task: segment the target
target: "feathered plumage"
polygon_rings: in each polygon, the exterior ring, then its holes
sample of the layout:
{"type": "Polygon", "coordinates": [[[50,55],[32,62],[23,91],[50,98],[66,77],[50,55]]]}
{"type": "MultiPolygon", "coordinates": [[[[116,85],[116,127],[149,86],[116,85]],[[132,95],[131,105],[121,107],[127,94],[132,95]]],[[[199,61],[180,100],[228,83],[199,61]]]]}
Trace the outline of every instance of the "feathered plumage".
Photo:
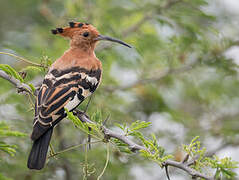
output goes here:
{"type": "Polygon", "coordinates": [[[33,169],[42,169],[45,163],[48,149],[54,126],[62,120],[66,115],[64,107],[71,111],[72,111],[84,101],[89,96],[96,90],[99,85],[101,80],[102,68],[101,62],[96,57],[94,51],[96,42],[100,40],[108,40],[117,42],[129,46],[122,41],[105,36],[100,35],[96,29],[92,25],[85,23],[79,23],[69,22],[70,27],[62,28],[58,28],[52,31],[53,34],[58,34],[64,37],[70,38],[70,49],[66,51],[63,55],[53,63],[45,77],[37,97],[35,108],[35,116],[33,124],[33,130],[30,138],[34,141],[28,160],[28,168],[33,169]]]}

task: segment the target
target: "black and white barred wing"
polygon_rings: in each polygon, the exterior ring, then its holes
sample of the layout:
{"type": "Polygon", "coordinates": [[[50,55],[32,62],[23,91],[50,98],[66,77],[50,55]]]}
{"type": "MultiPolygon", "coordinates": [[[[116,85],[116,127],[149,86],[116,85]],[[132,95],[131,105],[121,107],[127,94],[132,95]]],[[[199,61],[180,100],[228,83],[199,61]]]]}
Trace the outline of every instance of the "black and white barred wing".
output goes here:
{"type": "Polygon", "coordinates": [[[84,101],[84,99],[93,93],[97,87],[100,81],[100,75],[101,71],[97,70],[98,71],[88,71],[81,68],[73,69],[70,71],[66,70],[61,72],[53,71],[49,72],[45,78],[42,86],[39,92],[36,105],[35,111],[35,115],[33,131],[31,138],[34,140],[39,138],[49,128],[56,125],[58,122],[66,116],[64,108],[66,108],[70,111],[74,110],[80,103],[84,101]]]}

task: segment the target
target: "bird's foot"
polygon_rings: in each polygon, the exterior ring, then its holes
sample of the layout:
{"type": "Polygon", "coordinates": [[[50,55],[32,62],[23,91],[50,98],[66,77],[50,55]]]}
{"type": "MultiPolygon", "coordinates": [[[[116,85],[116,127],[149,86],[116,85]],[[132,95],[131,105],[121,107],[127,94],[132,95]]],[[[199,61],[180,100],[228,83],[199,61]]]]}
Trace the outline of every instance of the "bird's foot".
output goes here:
{"type": "MultiPolygon", "coordinates": [[[[89,120],[89,117],[86,113],[86,112],[78,110],[79,109],[76,109],[72,111],[74,113],[72,114],[78,117],[82,116],[83,115],[87,117],[89,120]]],[[[85,122],[84,120],[83,122],[85,122]]],[[[81,118],[80,119],[81,121],[81,118]]]]}

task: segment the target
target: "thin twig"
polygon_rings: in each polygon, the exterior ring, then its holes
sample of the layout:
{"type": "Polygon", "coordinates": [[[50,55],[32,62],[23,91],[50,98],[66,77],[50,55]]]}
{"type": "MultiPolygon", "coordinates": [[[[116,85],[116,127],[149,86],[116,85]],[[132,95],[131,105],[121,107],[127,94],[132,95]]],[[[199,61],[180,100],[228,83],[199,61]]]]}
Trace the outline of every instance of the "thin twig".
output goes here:
{"type": "MultiPolygon", "coordinates": [[[[88,140],[87,140],[89,144],[88,145],[89,149],[91,149],[91,142],[90,144],[91,140],[91,136],[92,135],[88,134],[88,140]]],[[[89,131],[91,131],[91,128],[89,126],[89,131]]]]}
{"type": "MultiPolygon", "coordinates": [[[[87,142],[87,143],[77,144],[79,145],[72,146],[61,151],[56,152],[53,154],[52,154],[49,156],[47,157],[50,158],[58,155],[69,151],[75,149],[84,145],[90,144],[87,142]]],[[[101,142],[102,142],[102,140],[98,140],[98,141],[91,142],[91,144],[95,144],[101,142]]]]}
{"type": "Polygon", "coordinates": [[[166,165],[165,168],[167,179],[170,180],[169,172],[168,171],[168,165],[166,165]]]}
{"type": "Polygon", "coordinates": [[[87,179],[88,175],[88,153],[87,144],[85,144],[85,164],[84,168],[85,166],[84,171],[84,175],[87,179]]]}
{"type": "Polygon", "coordinates": [[[189,174],[193,177],[197,177],[204,178],[206,180],[214,180],[214,178],[203,174],[195,170],[180,162],[170,160],[166,160],[163,164],[165,166],[172,166],[180,169],[183,170],[189,174]]]}
{"type": "Polygon", "coordinates": [[[181,162],[182,163],[186,163],[187,162],[189,158],[189,154],[186,154],[186,155],[181,162]]]}
{"type": "Polygon", "coordinates": [[[50,146],[50,156],[54,157],[55,152],[53,147],[51,143],[50,142],[49,148],[50,146]]]}
{"type": "Polygon", "coordinates": [[[48,67],[45,66],[37,63],[31,62],[31,61],[19,56],[12,54],[13,53],[0,52],[0,54],[2,54],[6,55],[11,56],[24,62],[32,65],[35,66],[46,68],[48,67]]]}
{"type": "Polygon", "coordinates": [[[93,93],[89,98],[88,102],[84,111],[84,113],[86,113],[88,109],[89,105],[92,100],[93,96],[93,93]]]}
{"type": "MultiPolygon", "coordinates": [[[[88,109],[90,103],[93,97],[93,94],[92,94],[89,99],[87,103],[86,107],[84,111],[84,113],[86,113],[88,109]]],[[[88,143],[89,149],[91,149],[91,143],[90,145],[91,140],[91,136],[92,135],[88,134],[88,141],[89,145],[88,143]]],[[[89,131],[91,131],[91,129],[92,128],[88,127],[89,131]]]]}
{"type": "Polygon", "coordinates": [[[97,178],[97,180],[101,180],[100,179],[103,175],[107,167],[109,160],[110,151],[109,146],[110,148],[109,143],[107,143],[107,155],[105,165],[101,173],[97,178]]]}
{"type": "Polygon", "coordinates": [[[102,124],[104,125],[102,126],[105,126],[107,122],[110,118],[110,113],[105,120],[104,120],[102,124]]]}

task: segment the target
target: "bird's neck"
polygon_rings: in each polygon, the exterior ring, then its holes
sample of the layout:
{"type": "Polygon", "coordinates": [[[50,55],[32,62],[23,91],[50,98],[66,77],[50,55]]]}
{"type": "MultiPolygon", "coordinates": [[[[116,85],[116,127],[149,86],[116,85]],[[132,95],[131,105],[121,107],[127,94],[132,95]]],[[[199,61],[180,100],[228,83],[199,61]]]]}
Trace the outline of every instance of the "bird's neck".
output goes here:
{"type": "Polygon", "coordinates": [[[76,57],[82,57],[86,56],[87,58],[87,56],[90,57],[95,57],[94,48],[90,47],[85,48],[87,47],[85,47],[77,46],[73,46],[69,48],[67,52],[68,53],[76,57]]]}
{"type": "Polygon", "coordinates": [[[94,51],[96,44],[95,42],[85,41],[79,41],[75,39],[72,39],[70,43],[70,49],[69,49],[72,53],[81,54],[89,56],[94,55],[94,51]]]}
{"type": "Polygon", "coordinates": [[[101,69],[102,67],[101,63],[97,58],[95,55],[94,50],[92,49],[85,50],[85,49],[74,47],[72,47],[66,51],[60,58],[55,61],[50,69],[55,69],[53,68],[60,69],[68,69],[72,67],[76,67],[76,66],[84,68],[88,70],[90,70],[101,69]]]}

